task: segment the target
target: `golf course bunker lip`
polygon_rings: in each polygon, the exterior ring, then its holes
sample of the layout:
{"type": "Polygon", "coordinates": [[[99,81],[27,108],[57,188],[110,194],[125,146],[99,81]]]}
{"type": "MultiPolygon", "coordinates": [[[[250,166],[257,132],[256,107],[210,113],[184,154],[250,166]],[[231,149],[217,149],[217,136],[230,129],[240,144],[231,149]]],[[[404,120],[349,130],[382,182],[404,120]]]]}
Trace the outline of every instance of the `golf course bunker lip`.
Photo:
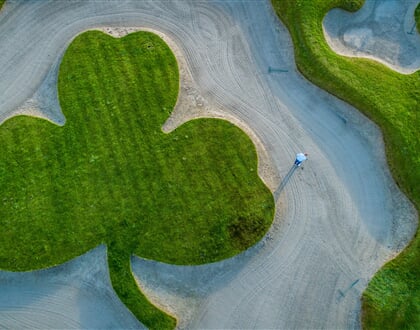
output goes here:
{"type": "Polygon", "coordinates": [[[414,11],[419,1],[396,1],[392,0],[378,1],[366,1],[361,9],[355,13],[350,13],[341,9],[333,9],[326,15],[323,21],[324,35],[328,44],[337,54],[350,57],[368,58],[379,62],[398,72],[405,74],[410,74],[420,69],[420,35],[415,28],[414,11]]]}

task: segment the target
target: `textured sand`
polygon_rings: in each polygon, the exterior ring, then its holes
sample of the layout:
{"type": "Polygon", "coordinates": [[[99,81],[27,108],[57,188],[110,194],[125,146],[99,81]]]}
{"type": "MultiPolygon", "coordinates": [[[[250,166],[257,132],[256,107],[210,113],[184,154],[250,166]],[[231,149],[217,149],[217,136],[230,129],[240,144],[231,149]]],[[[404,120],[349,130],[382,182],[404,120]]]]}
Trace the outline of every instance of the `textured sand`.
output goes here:
{"type": "Polygon", "coordinates": [[[338,9],[334,9],[327,14],[323,22],[324,32],[327,42],[334,51],[345,56],[370,58],[380,62],[399,72],[407,74],[417,71],[420,67],[420,35],[415,28],[414,11],[420,0],[401,1],[393,0],[370,0],[365,2],[364,6],[354,14],[338,9]]]}
{"type": "MultiPolygon", "coordinates": [[[[201,2],[118,1],[94,2],[37,1],[29,2],[8,1],[0,14],[0,121],[21,112],[42,116],[61,124],[65,122],[57,101],[56,86],[57,69],[62,55],[72,38],[86,29],[118,27],[124,29],[146,28],[160,31],[174,47],[185,72],[178,106],[164,129],[169,130],[191,116],[220,116],[231,119],[252,133],[264,154],[259,157],[264,162],[266,181],[278,199],[276,219],[269,233],[259,244],[239,256],[217,263],[193,267],[166,265],[133,257],[131,266],[142,288],[153,301],[177,316],[180,328],[359,328],[360,297],[369,280],[384,262],[400,251],[415,232],[417,215],[391,179],[385,160],[382,138],[377,128],[351,107],[310,84],[298,74],[295,68],[291,41],[287,32],[274,15],[268,2],[249,1],[201,2]],[[309,159],[301,169],[291,171],[294,155],[300,151],[309,152],[309,159]],[[272,71],[269,67],[287,72],[272,71]]],[[[40,328],[122,328],[140,325],[115,297],[106,274],[105,249],[101,247],[64,265],[38,272],[19,274],[0,272],[1,292],[7,292],[7,299],[0,300],[0,326],[40,328]],[[85,261],[95,259],[100,266],[85,261]],[[87,291],[89,297],[81,298],[87,291]]]]}

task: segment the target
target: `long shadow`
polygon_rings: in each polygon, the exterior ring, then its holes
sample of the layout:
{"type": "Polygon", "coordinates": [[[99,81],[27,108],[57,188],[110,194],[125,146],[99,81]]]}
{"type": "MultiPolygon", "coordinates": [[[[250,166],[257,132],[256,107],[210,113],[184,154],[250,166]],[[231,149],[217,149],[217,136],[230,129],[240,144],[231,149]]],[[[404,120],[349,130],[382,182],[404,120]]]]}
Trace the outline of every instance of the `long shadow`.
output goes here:
{"type": "Polygon", "coordinates": [[[298,168],[298,166],[294,164],[289,170],[285,177],[284,177],[282,181],[276,190],[275,189],[274,196],[276,203],[281,193],[297,168],[298,168]]]}

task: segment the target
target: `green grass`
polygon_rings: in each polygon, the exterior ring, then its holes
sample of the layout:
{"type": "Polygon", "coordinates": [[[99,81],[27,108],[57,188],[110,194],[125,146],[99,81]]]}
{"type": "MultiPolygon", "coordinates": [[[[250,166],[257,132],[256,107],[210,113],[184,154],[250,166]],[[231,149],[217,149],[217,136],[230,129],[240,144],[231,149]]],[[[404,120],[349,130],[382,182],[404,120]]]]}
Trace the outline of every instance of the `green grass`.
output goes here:
{"type": "Polygon", "coordinates": [[[420,3],[419,3],[416,8],[415,11],[414,15],[417,28],[417,30],[420,34],[420,3]]]}
{"type": "MultiPolygon", "coordinates": [[[[353,105],[380,126],[384,136],[387,159],[394,178],[399,186],[419,210],[420,204],[420,71],[410,75],[403,75],[395,72],[376,62],[369,60],[341,57],[334,53],[325,42],[322,30],[322,21],[326,13],[333,8],[338,7],[349,10],[358,10],[364,1],[332,0],[314,0],[310,1],[296,0],[272,0],[273,7],[290,32],[293,40],[297,66],[304,76],[317,85],[353,105]]],[[[363,295],[362,322],[364,327],[377,329],[420,328],[420,254],[419,231],[416,236],[407,248],[395,259],[388,263],[375,275],[363,295]]]]}
{"type": "Polygon", "coordinates": [[[4,4],[6,0],[0,0],[0,11],[1,9],[4,4]]]}
{"type": "Polygon", "coordinates": [[[21,116],[10,119],[0,126],[0,193],[2,206],[0,210],[0,268],[16,271],[39,269],[59,264],[80,255],[102,243],[108,246],[108,260],[113,287],[126,306],[148,327],[160,329],[175,327],[175,319],[153,306],[140,291],[130,270],[130,256],[134,254],[146,258],[174,264],[199,264],[217,261],[237,254],[259,241],[271,224],[274,214],[274,198],[257,174],[257,157],[255,147],[245,133],[227,121],[212,119],[191,120],[168,135],[160,130],[175,105],[179,87],[177,62],[165,43],[154,34],[143,32],[131,34],[121,39],[114,39],[100,32],[91,31],[78,36],[67,49],[60,66],[58,88],[61,107],[66,117],[66,125],[60,127],[41,119],[21,116]]]}

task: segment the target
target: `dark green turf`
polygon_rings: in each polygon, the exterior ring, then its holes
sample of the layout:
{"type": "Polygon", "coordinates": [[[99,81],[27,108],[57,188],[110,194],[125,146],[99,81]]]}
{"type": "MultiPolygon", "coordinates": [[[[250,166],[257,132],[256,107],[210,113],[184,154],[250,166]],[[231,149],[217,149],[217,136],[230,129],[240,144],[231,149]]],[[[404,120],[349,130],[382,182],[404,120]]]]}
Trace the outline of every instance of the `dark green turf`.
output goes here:
{"type": "Polygon", "coordinates": [[[60,103],[67,122],[62,128],[44,120],[21,116],[10,119],[0,126],[0,184],[2,204],[0,211],[0,268],[16,271],[38,269],[59,264],[84,253],[101,243],[107,244],[111,278],[117,293],[136,316],[147,326],[160,329],[174,327],[176,320],[154,307],[140,292],[130,270],[130,255],[135,254],[142,257],[175,264],[201,264],[228,258],[255,244],[269,228],[274,214],[274,197],[258,176],[256,149],[245,133],[227,121],[212,119],[192,120],[169,134],[162,133],[161,127],[174,107],[178,92],[178,70],[175,58],[165,43],[154,34],[143,32],[128,35],[122,39],[114,39],[100,32],[83,33],[73,41],[66,52],[60,67],[58,87],[60,103]]]}
{"type": "Polygon", "coordinates": [[[416,24],[416,25],[418,33],[420,33],[420,3],[419,3],[416,8],[415,11],[415,15],[414,13],[416,24]]]}
{"type": "MultiPolygon", "coordinates": [[[[381,127],[386,145],[386,154],[394,179],[419,210],[420,204],[420,71],[410,75],[399,74],[376,62],[369,60],[341,57],[334,53],[325,42],[322,27],[322,21],[326,13],[334,7],[341,7],[348,10],[357,10],[364,2],[359,0],[271,0],[278,15],[288,28],[292,36],[298,69],[312,82],[355,106],[381,127]]],[[[420,329],[420,240],[418,231],[416,237],[400,256],[383,267],[372,280],[363,296],[363,324],[365,328],[386,329],[420,329]]]]}

